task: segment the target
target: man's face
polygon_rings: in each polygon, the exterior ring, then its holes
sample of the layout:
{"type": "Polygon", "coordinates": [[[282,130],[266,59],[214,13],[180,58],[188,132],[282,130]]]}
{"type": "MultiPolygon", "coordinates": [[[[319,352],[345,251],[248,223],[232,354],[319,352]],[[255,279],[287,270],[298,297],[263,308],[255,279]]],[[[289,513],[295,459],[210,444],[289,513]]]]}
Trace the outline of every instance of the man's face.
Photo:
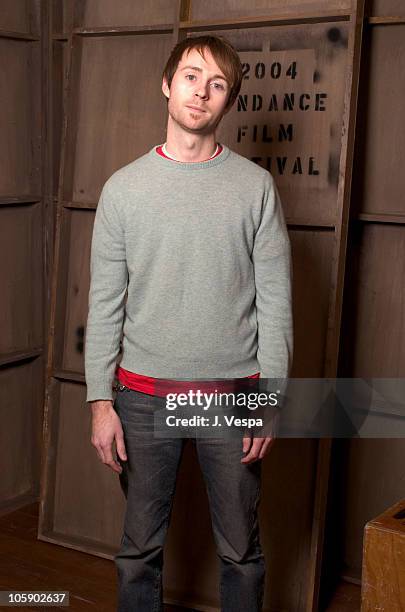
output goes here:
{"type": "Polygon", "coordinates": [[[204,52],[205,60],[197,49],[185,50],[174,75],[169,89],[166,80],[163,78],[162,89],[163,93],[168,99],[168,110],[171,120],[178,124],[181,128],[190,133],[208,134],[214,132],[216,127],[225,113],[225,108],[229,95],[230,87],[208,48],[204,52]]]}

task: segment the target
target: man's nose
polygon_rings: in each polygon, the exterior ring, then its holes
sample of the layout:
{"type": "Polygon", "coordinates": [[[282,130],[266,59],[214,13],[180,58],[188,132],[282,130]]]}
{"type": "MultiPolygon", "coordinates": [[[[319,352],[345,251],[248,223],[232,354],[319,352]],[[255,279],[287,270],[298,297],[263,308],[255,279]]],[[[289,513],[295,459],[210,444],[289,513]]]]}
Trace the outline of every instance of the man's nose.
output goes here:
{"type": "Polygon", "coordinates": [[[203,99],[207,99],[209,96],[209,84],[199,83],[194,94],[203,99]]]}

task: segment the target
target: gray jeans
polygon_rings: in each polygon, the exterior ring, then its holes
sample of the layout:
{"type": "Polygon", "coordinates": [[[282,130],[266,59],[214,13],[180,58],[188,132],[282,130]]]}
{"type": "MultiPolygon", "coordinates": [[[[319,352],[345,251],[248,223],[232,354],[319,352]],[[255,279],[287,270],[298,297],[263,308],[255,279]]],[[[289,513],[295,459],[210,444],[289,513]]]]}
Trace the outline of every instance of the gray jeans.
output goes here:
{"type": "MultiPolygon", "coordinates": [[[[127,454],[127,462],[117,458],[123,469],[118,478],[127,501],[123,534],[119,551],[114,557],[118,576],[118,612],[161,612],[163,608],[162,586],[163,548],[169,522],[178,468],[187,437],[159,438],[154,435],[154,411],[164,406],[164,398],[157,398],[125,388],[117,391],[114,407],[122,423],[127,454]]],[[[221,567],[220,584],[221,612],[258,612],[262,610],[265,575],[265,560],[260,544],[257,511],[260,499],[261,460],[247,465],[239,463],[243,455],[241,438],[206,438],[197,436],[190,441],[195,445],[208,496],[214,537],[221,567]]]]}

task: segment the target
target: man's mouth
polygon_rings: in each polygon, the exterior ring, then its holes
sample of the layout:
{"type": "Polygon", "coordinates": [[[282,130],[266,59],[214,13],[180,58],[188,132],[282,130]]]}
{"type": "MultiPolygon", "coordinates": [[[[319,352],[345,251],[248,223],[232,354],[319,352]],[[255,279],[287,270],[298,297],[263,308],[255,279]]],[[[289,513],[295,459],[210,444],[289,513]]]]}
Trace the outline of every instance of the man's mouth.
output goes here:
{"type": "Polygon", "coordinates": [[[187,109],[188,108],[195,111],[201,112],[205,112],[204,110],[199,107],[191,105],[187,105],[187,109]]]}

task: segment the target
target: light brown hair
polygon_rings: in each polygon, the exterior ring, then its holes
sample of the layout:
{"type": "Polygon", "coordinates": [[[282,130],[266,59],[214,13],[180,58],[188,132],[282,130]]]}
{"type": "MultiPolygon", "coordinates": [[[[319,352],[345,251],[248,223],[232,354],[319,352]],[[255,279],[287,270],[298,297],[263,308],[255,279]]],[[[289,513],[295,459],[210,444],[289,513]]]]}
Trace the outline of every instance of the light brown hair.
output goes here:
{"type": "Polygon", "coordinates": [[[174,75],[185,50],[197,49],[200,54],[204,57],[204,50],[208,48],[217,64],[223,73],[228,83],[230,89],[226,107],[226,111],[232,106],[236,99],[241,88],[242,74],[242,65],[238,54],[232,45],[225,38],[209,35],[204,36],[190,37],[179,42],[173,49],[164,69],[162,76],[166,78],[169,89],[174,75]]]}

